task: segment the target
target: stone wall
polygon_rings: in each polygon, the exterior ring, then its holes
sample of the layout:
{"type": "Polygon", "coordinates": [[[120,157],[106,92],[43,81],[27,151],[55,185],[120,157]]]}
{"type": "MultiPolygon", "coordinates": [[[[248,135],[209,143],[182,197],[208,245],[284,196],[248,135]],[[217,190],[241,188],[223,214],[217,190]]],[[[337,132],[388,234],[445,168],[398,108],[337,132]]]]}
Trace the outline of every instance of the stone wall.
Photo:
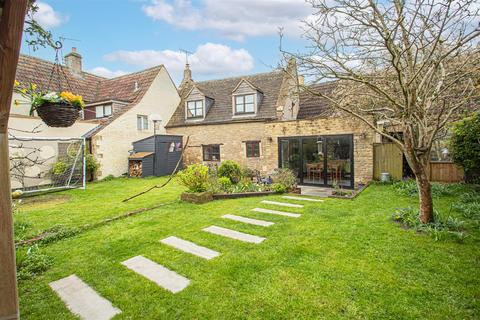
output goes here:
{"type": "Polygon", "coordinates": [[[236,123],[212,125],[201,125],[171,128],[167,128],[167,133],[186,136],[190,135],[189,147],[185,152],[185,165],[202,162],[202,145],[213,144],[220,144],[220,154],[221,160],[234,160],[241,164],[258,170],[265,174],[272,173],[278,166],[278,137],[350,134],[354,134],[354,171],[356,183],[371,181],[373,176],[373,151],[374,133],[364,124],[356,119],[342,118],[319,119],[305,120],[261,122],[236,123]],[[261,153],[259,158],[246,158],[245,141],[261,141],[260,147],[261,153]]]}

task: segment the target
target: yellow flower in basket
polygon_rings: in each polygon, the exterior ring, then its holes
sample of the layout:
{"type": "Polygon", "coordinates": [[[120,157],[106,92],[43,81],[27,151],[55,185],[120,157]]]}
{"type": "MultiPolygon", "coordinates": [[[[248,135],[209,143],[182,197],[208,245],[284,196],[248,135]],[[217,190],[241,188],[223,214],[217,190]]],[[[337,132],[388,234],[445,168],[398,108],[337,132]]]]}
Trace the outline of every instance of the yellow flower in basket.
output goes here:
{"type": "Polygon", "coordinates": [[[73,94],[73,93],[66,91],[65,92],[61,92],[60,96],[64,99],[71,103],[72,105],[77,106],[83,108],[84,104],[82,96],[73,94]]]}

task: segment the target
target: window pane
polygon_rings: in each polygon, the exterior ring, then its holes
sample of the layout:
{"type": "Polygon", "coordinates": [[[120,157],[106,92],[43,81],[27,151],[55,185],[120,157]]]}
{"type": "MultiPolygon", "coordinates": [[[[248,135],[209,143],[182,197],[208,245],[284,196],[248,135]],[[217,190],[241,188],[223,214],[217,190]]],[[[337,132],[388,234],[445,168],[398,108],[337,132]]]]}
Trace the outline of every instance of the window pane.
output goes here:
{"type": "Polygon", "coordinates": [[[99,118],[104,117],[104,111],[103,106],[97,106],[96,109],[96,117],[99,118]]]}
{"type": "Polygon", "coordinates": [[[252,103],[253,105],[254,99],[254,95],[246,95],[245,98],[245,103],[252,103]]]}
{"type": "Polygon", "coordinates": [[[137,116],[137,130],[142,130],[142,120],[141,116],[137,116]]]}
{"type": "Polygon", "coordinates": [[[110,105],[106,105],[104,109],[104,115],[106,116],[110,116],[112,113],[112,106],[110,105]]]}
{"type": "Polygon", "coordinates": [[[260,155],[259,142],[253,141],[249,142],[246,142],[246,147],[247,157],[259,157],[260,155]]]}
{"type": "Polygon", "coordinates": [[[250,104],[245,104],[245,112],[249,112],[251,113],[255,111],[254,104],[252,103],[248,103],[250,104]]]}
{"type": "Polygon", "coordinates": [[[236,104],[243,104],[243,96],[236,96],[236,104]]]}
{"type": "Polygon", "coordinates": [[[148,130],[148,120],[147,116],[142,116],[143,120],[143,128],[144,130],[148,130]]]}

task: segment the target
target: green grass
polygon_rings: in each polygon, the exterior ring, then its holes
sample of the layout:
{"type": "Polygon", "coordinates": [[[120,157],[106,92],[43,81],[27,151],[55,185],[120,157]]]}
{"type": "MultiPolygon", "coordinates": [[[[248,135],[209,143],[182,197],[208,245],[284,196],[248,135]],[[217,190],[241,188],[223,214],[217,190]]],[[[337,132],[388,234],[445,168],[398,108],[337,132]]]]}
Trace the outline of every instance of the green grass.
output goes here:
{"type": "Polygon", "coordinates": [[[130,202],[123,203],[122,200],[137,193],[157,184],[162,184],[167,178],[132,179],[121,178],[106,182],[99,182],[88,184],[87,190],[73,190],[49,194],[31,198],[25,198],[20,205],[14,217],[16,223],[26,227],[15,235],[17,240],[29,238],[60,224],[65,227],[77,227],[85,224],[98,222],[139,208],[148,207],[160,203],[165,203],[177,200],[179,194],[184,188],[172,182],[162,189],[154,190],[130,202]]]}
{"type": "MultiPolygon", "coordinates": [[[[480,257],[478,228],[469,229],[471,236],[462,244],[451,241],[435,241],[430,237],[406,230],[391,221],[391,213],[397,208],[416,205],[416,198],[399,196],[391,186],[372,185],[355,200],[329,199],[322,203],[304,203],[304,209],[261,206],[273,209],[303,213],[298,219],[251,212],[264,197],[217,201],[201,205],[178,202],[88,231],[43,247],[41,251],[53,258],[53,266],[45,273],[31,280],[20,281],[19,288],[22,319],[75,319],[47,284],[74,273],[123,311],[115,319],[412,319],[478,319],[480,315],[480,257]],[[183,291],[174,295],[122,266],[121,262],[137,255],[143,255],[191,279],[191,284],[183,291]],[[221,256],[209,261],[179,251],[159,243],[159,240],[172,235],[180,237],[221,252],[221,256]],[[211,225],[216,225],[267,237],[260,245],[249,244],[209,234],[200,230],[211,225]],[[247,225],[219,218],[227,213],[274,221],[275,225],[268,228],[247,225]]],[[[40,229],[47,227],[50,209],[55,212],[53,223],[82,223],[116,214],[127,209],[117,202],[127,195],[144,186],[139,180],[117,180],[97,184],[85,192],[79,191],[64,193],[72,196],[70,201],[42,211],[22,211],[21,217],[27,221],[41,224],[40,229]],[[81,210],[70,202],[84,203],[81,210]],[[85,203],[78,199],[91,199],[85,203]]],[[[133,201],[127,206],[141,206],[177,199],[180,188],[172,184],[169,196],[160,190],[133,201]]],[[[455,197],[435,199],[438,208],[448,210],[455,197]]],[[[268,200],[280,200],[280,196],[270,196],[268,200]]],[[[143,184],[156,183],[147,179],[143,184]]]]}

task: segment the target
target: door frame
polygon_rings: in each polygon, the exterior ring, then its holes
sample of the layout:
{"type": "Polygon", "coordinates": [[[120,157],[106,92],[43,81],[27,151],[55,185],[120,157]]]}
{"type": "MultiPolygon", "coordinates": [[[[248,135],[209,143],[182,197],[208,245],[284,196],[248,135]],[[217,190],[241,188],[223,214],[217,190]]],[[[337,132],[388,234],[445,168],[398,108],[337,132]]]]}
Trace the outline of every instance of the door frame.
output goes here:
{"type": "Polygon", "coordinates": [[[328,161],[327,156],[327,139],[329,138],[348,137],[350,144],[350,165],[351,169],[350,186],[341,186],[342,188],[349,189],[354,189],[354,179],[355,175],[354,166],[354,143],[353,134],[335,134],[333,135],[321,135],[299,136],[286,136],[277,138],[278,154],[278,168],[282,168],[281,141],[284,140],[298,140],[299,144],[300,159],[299,164],[300,169],[298,178],[300,185],[329,187],[333,187],[334,186],[328,183],[328,179],[326,174],[325,176],[323,184],[305,183],[303,177],[303,168],[304,164],[303,153],[303,139],[315,139],[322,138],[323,142],[322,147],[322,151],[324,155],[324,173],[325,173],[327,166],[328,161]]]}

